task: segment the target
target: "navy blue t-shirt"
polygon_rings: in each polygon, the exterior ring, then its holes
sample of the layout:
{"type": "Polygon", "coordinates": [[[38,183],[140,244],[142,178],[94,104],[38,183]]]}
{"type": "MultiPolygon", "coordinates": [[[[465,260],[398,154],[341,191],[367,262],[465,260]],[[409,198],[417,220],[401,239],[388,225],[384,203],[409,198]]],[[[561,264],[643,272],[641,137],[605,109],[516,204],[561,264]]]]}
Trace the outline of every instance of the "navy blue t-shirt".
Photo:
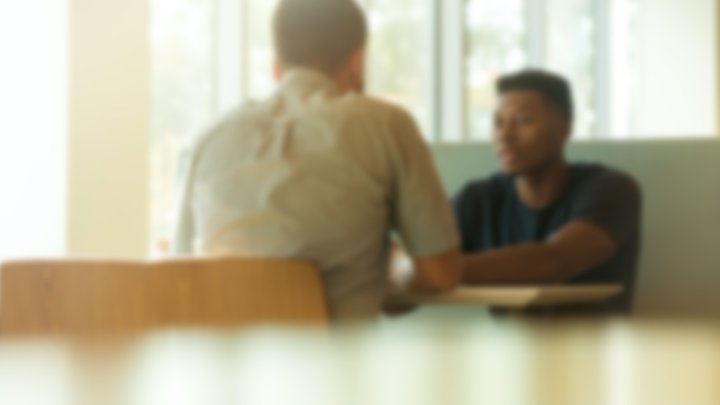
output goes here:
{"type": "Polygon", "coordinates": [[[514,177],[503,174],[497,174],[489,178],[469,183],[457,195],[454,202],[455,213],[462,237],[462,248],[465,253],[481,252],[521,244],[545,241],[564,226],[574,221],[582,221],[594,224],[605,231],[614,241],[617,247],[615,255],[597,268],[589,269],[573,279],[569,283],[622,283],[625,287],[625,292],[607,304],[609,308],[622,312],[630,312],[632,304],[640,242],[641,192],[636,182],[627,174],[595,164],[572,164],[570,168],[569,177],[564,191],[555,203],[543,210],[534,210],[524,205],[517,192],[514,177]]]}

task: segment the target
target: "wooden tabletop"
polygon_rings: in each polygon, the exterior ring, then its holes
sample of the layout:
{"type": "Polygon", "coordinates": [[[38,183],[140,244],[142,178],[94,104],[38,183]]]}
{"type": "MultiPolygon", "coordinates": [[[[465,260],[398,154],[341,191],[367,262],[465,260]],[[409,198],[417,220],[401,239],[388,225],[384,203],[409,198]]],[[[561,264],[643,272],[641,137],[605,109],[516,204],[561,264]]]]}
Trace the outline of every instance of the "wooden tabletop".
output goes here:
{"type": "Polygon", "coordinates": [[[715,405],[720,404],[720,326],[712,323],[634,323],[617,321],[587,324],[494,322],[460,327],[415,326],[408,329],[341,331],[334,334],[296,331],[256,331],[249,333],[206,330],[172,331],[114,339],[0,340],[0,404],[25,405],[327,405],[542,404],[555,405],[674,404],[715,405]]]}
{"type": "Polygon", "coordinates": [[[395,300],[423,304],[470,305],[515,308],[519,309],[538,306],[557,305],[565,305],[605,301],[621,293],[623,289],[623,285],[610,284],[608,285],[574,285],[540,286],[484,287],[460,287],[451,293],[439,295],[411,295],[395,297],[395,300]]]}

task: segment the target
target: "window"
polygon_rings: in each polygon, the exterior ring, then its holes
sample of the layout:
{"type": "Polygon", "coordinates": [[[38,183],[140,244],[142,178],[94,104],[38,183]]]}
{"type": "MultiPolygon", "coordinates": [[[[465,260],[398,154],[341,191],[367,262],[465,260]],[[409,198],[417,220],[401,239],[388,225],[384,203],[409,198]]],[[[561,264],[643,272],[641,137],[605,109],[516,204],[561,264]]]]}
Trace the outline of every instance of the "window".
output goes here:
{"type": "Polygon", "coordinates": [[[248,85],[247,94],[249,98],[261,98],[267,96],[272,90],[274,86],[274,80],[272,75],[274,59],[272,44],[272,33],[271,28],[272,14],[277,4],[278,0],[246,0],[246,14],[247,30],[245,31],[248,62],[245,81],[248,85]]]}
{"type": "Polygon", "coordinates": [[[365,4],[371,31],[367,68],[367,89],[369,93],[403,106],[415,116],[426,135],[431,131],[431,108],[430,101],[432,93],[432,59],[433,55],[432,40],[431,9],[427,0],[365,0],[365,4]]]}
{"type": "MultiPolygon", "coordinates": [[[[611,10],[636,10],[637,0],[598,1],[594,0],[518,0],[499,2],[491,0],[466,0],[467,44],[469,51],[466,57],[468,122],[466,140],[488,139],[491,129],[491,113],[495,99],[494,83],[499,74],[518,70],[524,67],[541,67],[559,73],[568,79],[572,86],[576,116],[574,128],[574,137],[582,139],[603,137],[612,128],[627,128],[628,124],[617,123],[628,116],[613,116],[610,110],[613,92],[610,86],[610,72],[617,65],[623,64],[624,86],[631,86],[633,77],[632,64],[625,63],[631,55],[622,53],[621,49],[635,49],[634,12],[610,14],[611,10]],[[622,42],[612,42],[612,38],[622,38],[622,42]]],[[[632,111],[633,103],[623,102],[624,111],[632,111]]]]}
{"type": "MultiPolygon", "coordinates": [[[[601,18],[594,8],[595,1],[589,0],[547,0],[547,13],[543,23],[547,27],[545,31],[546,51],[544,65],[551,70],[558,72],[565,76],[572,84],[575,109],[575,122],[574,129],[576,137],[589,138],[602,132],[599,127],[598,112],[602,108],[599,104],[604,102],[596,92],[595,84],[603,81],[597,76],[601,70],[606,68],[601,64],[600,51],[596,38],[600,34],[601,18]]],[[[629,32],[625,39],[632,44],[632,37],[629,32]]]]}
{"type": "Polygon", "coordinates": [[[171,231],[173,209],[177,196],[180,177],[185,171],[191,146],[196,138],[216,116],[216,62],[215,58],[216,34],[214,29],[215,9],[213,0],[154,0],[152,4],[153,23],[152,28],[152,90],[153,104],[151,146],[151,196],[152,240],[167,238],[171,231]]]}
{"type": "Polygon", "coordinates": [[[465,4],[465,38],[466,44],[465,65],[466,95],[465,99],[467,124],[465,131],[465,139],[477,140],[489,138],[489,132],[492,128],[492,113],[495,97],[495,80],[503,73],[516,70],[526,65],[528,58],[526,24],[524,24],[526,11],[524,2],[520,0],[507,0],[500,2],[492,0],[468,0],[465,4]]]}

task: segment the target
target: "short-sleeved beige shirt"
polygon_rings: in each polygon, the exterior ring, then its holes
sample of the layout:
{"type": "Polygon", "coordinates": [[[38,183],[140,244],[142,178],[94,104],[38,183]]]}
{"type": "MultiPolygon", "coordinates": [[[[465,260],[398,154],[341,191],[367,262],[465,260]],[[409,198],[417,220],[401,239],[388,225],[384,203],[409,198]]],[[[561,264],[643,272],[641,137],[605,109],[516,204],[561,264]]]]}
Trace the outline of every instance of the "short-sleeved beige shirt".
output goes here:
{"type": "Polygon", "coordinates": [[[377,316],[388,287],[387,276],[390,233],[395,231],[410,255],[424,257],[446,252],[460,244],[453,216],[430,155],[413,119],[400,108],[356,93],[342,93],[323,75],[312,70],[296,69],[287,73],[275,94],[266,101],[245,106],[230,114],[204,136],[195,148],[187,177],[173,249],[176,254],[221,255],[302,259],[313,262],[322,272],[330,310],[334,319],[347,320],[377,316]]]}

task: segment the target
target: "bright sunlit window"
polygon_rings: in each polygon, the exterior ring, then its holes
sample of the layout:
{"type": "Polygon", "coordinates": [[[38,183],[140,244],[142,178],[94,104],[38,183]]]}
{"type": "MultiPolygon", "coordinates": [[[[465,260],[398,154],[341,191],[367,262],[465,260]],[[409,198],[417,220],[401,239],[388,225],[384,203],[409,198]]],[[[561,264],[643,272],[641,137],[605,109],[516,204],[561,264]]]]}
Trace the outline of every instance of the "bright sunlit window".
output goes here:
{"type": "Polygon", "coordinates": [[[521,0],[508,0],[500,2],[492,0],[468,0],[465,5],[465,40],[467,52],[465,56],[465,75],[466,85],[465,92],[466,116],[465,139],[479,140],[486,139],[492,126],[492,113],[495,100],[495,82],[501,74],[519,69],[527,65],[528,60],[527,31],[525,3],[521,0]]]}
{"type": "Polygon", "coordinates": [[[364,3],[367,10],[371,33],[369,48],[369,60],[367,64],[367,89],[369,93],[404,106],[416,117],[426,136],[430,137],[432,117],[432,106],[430,100],[433,94],[432,65],[433,56],[432,39],[432,9],[428,6],[429,2],[413,0],[366,0],[364,3]]]}
{"type": "Polygon", "coordinates": [[[0,215],[0,260],[28,256],[62,255],[65,250],[65,205],[66,186],[65,177],[67,37],[66,1],[61,0],[0,1],[0,112],[0,215]]]}
{"type": "Polygon", "coordinates": [[[152,84],[153,104],[151,146],[151,167],[152,229],[156,236],[169,234],[169,227],[172,222],[173,203],[177,197],[177,185],[187,163],[188,152],[194,140],[217,114],[216,97],[216,69],[217,61],[215,57],[216,33],[214,26],[216,8],[213,0],[154,0],[152,11],[152,84]]]}

